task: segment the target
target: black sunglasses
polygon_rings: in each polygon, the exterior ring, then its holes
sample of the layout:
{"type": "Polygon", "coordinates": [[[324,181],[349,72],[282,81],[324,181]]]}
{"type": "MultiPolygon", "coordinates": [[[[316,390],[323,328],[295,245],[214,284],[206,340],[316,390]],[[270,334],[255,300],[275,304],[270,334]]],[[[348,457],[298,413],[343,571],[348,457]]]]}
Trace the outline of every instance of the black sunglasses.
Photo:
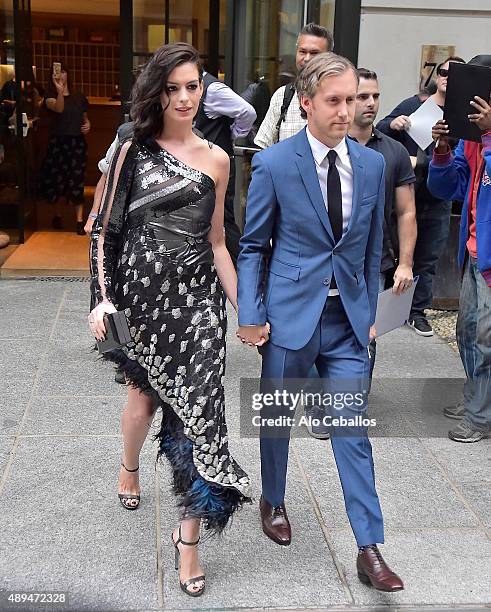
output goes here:
{"type": "Polygon", "coordinates": [[[448,69],[440,68],[438,68],[437,71],[437,75],[441,77],[448,77],[449,71],[448,69]]]}

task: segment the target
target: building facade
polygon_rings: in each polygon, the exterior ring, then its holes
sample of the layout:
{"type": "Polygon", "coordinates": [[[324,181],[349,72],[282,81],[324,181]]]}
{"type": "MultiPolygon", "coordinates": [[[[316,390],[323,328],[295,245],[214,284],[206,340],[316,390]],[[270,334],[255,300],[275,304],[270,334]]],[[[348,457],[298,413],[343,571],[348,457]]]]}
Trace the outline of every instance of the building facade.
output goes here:
{"type": "MultiPolygon", "coordinates": [[[[437,59],[451,51],[467,60],[474,55],[487,52],[485,47],[491,16],[490,0],[293,0],[103,0],[3,0],[0,4],[0,230],[6,231],[14,243],[24,243],[34,231],[50,229],[51,208],[39,198],[37,188],[48,138],[49,120],[40,100],[50,81],[54,61],[66,66],[77,88],[87,96],[92,129],[88,137],[88,163],[85,183],[88,208],[98,176],[97,163],[113,138],[116,128],[128,115],[128,102],[135,73],[162,43],[182,40],[191,43],[199,50],[206,68],[240,93],[250,82],[260,78],[266,82],[271,93],[281,84],[295,77],[295,43],[298,32],[305,23],[312,21],[322,24],[334,32],[335,51],[348,57],[357,65],[373,69],[379,74],[382,92],[380,117],[402,99],[417,92],[437,59]]],[[[241,160],[239,151],[238,163],[237,208],[240,218],[244,208],[247,183],[247,154],[241,160]]]]}
{"type": "Polygon", "coordinates": [[[49,121],[41,100],[51,78],[54,61],[67,68],[76,88],[84,93],[89,102],[89,118],[93,127],[88,135],[88,163],[86,177],[86,198],[89,202],[98,178],[97,161],[110,143],[119,124],[127,118],[129,97],[136,70],[165,42],[184,41],[191,43],[199,50],[205,67],[240,93],[254,79],[263,77],[272,92],[286,75],[294,75],[295,40],[299,30],[310,19],[334,29],[336,0],[103,0],[4,0],[0,5],[0,79],[1,95],[0,138],[2,161],[0,168],[0,229],[9,233],[12,241],[23,243],[36,230],[49,229],[50,209],[38,196],[37,186],[48,139],[49,121]]]}

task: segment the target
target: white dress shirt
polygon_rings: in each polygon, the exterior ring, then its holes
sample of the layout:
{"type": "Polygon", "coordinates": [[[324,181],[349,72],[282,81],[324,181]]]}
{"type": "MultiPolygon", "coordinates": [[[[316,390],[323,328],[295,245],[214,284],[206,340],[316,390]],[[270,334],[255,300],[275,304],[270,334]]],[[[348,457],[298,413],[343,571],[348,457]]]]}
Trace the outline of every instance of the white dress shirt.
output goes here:
{"type": "MultiPolygon", "coordinates": [[[[340,178],[341,183],[342,201],[343,225],[343,234],[345,233],[351,216],[352,208],[353,186],[353,173],[345,137],[334,149],[337,153],[336,164],[340,178]]],[[[315,162],[318,177],[323,198],[327,210],[327,180],[329,164],[327,156],[331,149],[313,136],[307,127],[306,132],[315,162]]]]}
{"type": "MultiPolygon", "coordinates": [[[[353,182],[353,173],[345,137],[344,139],[333,148],[337,152],[336,165],[340,177],[342,198],[343,234],[346,232],[352,212],[353,182]]],[[[315,162],[319,183],[326,208],[327,210],[327,180],[329,164],[327,156],[331,149],[313,136],[307,127],[306,132],[315,162]]],[[[338,289],[332,289],[328,292],[330,296],[339,295],[338,289]]]]}

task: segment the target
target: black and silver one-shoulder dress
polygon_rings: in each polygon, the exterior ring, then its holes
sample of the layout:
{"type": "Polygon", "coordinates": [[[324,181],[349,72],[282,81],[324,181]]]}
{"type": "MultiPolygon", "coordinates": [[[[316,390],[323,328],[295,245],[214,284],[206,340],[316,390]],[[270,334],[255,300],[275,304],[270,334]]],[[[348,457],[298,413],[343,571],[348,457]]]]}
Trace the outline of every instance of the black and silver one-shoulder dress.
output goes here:
{"type": "Polygon", "coordinates": [[[106,185],[102,208],[93,230],[91,246],[92,298],[97,303],[106,299],[125,312],[129,323],[132,341],[120,350],[113,351],[107,355],[124,370],[129,383],[151,396],[162,409],[162,425],[158,434],[159,454],[167,457],[173,470],[174,488],[183,516],[203,518],[205,528],[220,533],[234,512],[245,501],[249,501],[249,478],[230,455],[224,409],[224,394],[226,314],[222,288],[214,266],[212,248],[207,238],[215,205],[215,184],[209,176],[181,162],[153,141],[142,144],[128,140],[120,145],[112,161],[106,185]]]}

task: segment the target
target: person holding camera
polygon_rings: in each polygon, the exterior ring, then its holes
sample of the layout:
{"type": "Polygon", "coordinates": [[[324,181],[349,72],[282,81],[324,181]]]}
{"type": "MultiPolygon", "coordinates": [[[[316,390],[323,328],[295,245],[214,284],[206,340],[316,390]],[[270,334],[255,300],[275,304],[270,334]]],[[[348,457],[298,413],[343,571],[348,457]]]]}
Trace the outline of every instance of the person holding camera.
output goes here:
{"type": "MultiPolygon", "coordinates": [[[[448,140],[449,128],[443,119],[433,127],[432,135],[436,143],[429,169],[428,188],[437,198],[463,200],[458,257],[459,264],[463,269],[456,334],[458,346],[467,379],[464,385],[464,400],[462,404],[445,408],[444,413],[447,417],[460,420],[459,424],[447,434],[452,441],[471,443],[480,441],[487,437],[491,429],[491,345],[490,341],[491,313],[491,101],[476,96],[470,103],[474,110],[467,118],[481,129],[481,142],[460,141],[453,155],[448,140]]],[[[491,67],[491,55],[481,55],[472,59],[469,63],[491,67]]]]}
{"type": "Polygon", "coordinates": [[[47,201],[55,205],[55,212],[52,223],[53,229],[63,229],[60,205],[62,198],[75,207],[76,225],[76,234],[85,236],[83,217],[84,189],[85,173],[87,161],[87,145],[85,137],[90,131],[90,122],[88,118],[88,101],[83,93],[75,90],[66,69],[61,70],[61,65],[55,62],[52,82],[46,93],[45,104],[51,115],[50,135],[46,157],[43,163],[40,179],[40,191],[47,201]]]}
{"type": "MultiPolygon", "coordinates": [[[[402,101],[394,110],[377,124],[377,129],[402,143],[406,148],[414,163],[416,177],[415,190],[417,237],[414,253],[413,274],[420,277],[415,289],[408,325],[421,336],[433,336],[433,330],[426,317],[425,310],[431,307],[433,295],[433,280],[435,276],[437,264],[448,238],[452,201],[439,199],[429,192],[426,186],[428,167],[434,144],[422,151],[406,131],[410,124],[410,115],[418,109],[423,102],[420,95],[415,95],[402,101]]],[[[450,56],[437,67],[436,91],[431,97],[435,103],[443,109],[446,92],[449,62],[465,63],[461,57],[450,56]]]]}

